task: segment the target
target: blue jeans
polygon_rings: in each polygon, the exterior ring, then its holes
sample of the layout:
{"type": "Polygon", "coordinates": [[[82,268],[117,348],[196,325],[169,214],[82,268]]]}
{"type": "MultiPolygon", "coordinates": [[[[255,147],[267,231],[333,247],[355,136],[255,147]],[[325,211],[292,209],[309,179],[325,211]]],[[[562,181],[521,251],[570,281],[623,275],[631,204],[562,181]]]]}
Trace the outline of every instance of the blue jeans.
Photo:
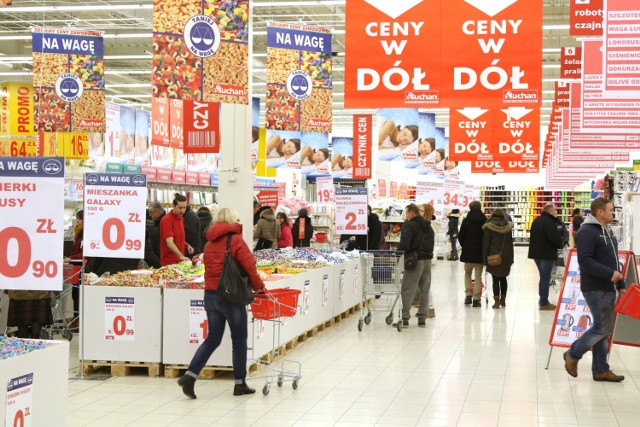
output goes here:
{"type": "Polygon", "coordinates": [[[549,297],[549,289],[551,277],[551,272],[556,262],[553,260],[535,259],[535,262],[538,269],[540,278],[539,281],[539,306],[549,305],[548,295],[549,297]]]}
{"type": "Polygon", "coordinates": [[[572,344],[571,348],[568,352],[571,357],[576,360],[580,360],[585,353],[591,348],[592,350],[592,374],[594,375],[606,372],[610,369],[606,359],[609,349],[609,337],[613,331],[616,296],[616,291],[592,291],[583,293],[593,319],[593,323],[589,329],[579,338],[572,344]]]}
{"type": "Polygon", "coordinates": [[[232,343],[232,360],[235,380],[242,380],[246,378],[248,326],[247,311],[245,307],[234,305],[219,296],[213,291],[205,291],[204,304],[208,321],[208,336],[197,350],[187,370],[197,377],[213,353],[219,346],[223,337],[227,321],[230,327],[232,343]]]}
{"type": "Polygon", "coordinates": [[[454,237],[455,236],[451,236],[450,240],[451,246],[451,257],[457,257],[457,235],[454,237]]]}

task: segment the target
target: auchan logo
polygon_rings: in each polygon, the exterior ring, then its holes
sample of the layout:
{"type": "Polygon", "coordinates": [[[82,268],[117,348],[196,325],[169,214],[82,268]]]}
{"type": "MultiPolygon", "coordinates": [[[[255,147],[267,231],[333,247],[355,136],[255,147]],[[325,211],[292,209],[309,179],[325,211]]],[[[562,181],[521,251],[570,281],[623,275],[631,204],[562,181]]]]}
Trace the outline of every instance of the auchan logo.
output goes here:
{"type": "Polygon", "coordinates": [[[97,127],[101,127],[105,124],[103,120],[95,119],[81,119],[78,124],[81,127],[92,127],[90,128],[97,127]]]}
{"type": "Polygon", "coordinates": [[[213,88],[213,93],[216,95],[223,95],[236,96],[241,97],[246,96],[245,88],[242,86],[232,85],[220,84],[216,84],[213,88]]]}
{"type": "Polygon", "coordinates": [[[330,121],[327,119],[319,119],[310,118],[307,122],[307,126],[325,126],[325,127],[330,125],[330,121]]]}
{"type": "Polygon", "coordinates": [[[503,101],[507,103],[538,103],[538,90],[505,90],[503,93],[503,101]]]}
{"type": "Polygon", "coordinates": [[[410,104],[437,104],[440,102],[439,97],[439,91],[405,91],[405,103],[410,104]]]}

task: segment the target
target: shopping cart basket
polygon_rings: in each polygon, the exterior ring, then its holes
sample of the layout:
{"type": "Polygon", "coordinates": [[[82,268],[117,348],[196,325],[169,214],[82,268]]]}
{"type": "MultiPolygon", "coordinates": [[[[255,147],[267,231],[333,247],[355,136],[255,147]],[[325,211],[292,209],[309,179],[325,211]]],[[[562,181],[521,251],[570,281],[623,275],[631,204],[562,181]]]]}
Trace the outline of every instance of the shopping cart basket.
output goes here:
{"type": "MultiPolygon", "coordinates": [[[[389,312],[385,320],[388,325],[392,325],[394,318],[393,310],[398,306],[398,318],[402,320],[402,310],[401,293],[402,279],[404,271],[404,251],[367,251],[361,253],[362,275],[362,297],[360,305],[360,317],[358,323],[358,330],[362,331],[364,324],[370,324],[372,317],[371,312],[376,310],[374,306],[370,303],[370,297],[385,296],[393,298],[393,303],[389,299],[390,304],[384,310],[389,312]],[[367,311],[367,315],[364,315],[365,306],[367,311]]],[[[400,320],[397,327],[398,331],[402,331],[402,323],[400,320]]]]}
{"type": "Polygon", "coordinates": [[[557,260],[551,272],[551,279],[550,286],[555,287],[558,283],[561,284],[563,280],[569,253],[570,249],[568,248],[558,249],[557,254],[557,260]]]}
{"type": "Polygon", "coordinates": [[[42,339],[53,339],[54,335],[61,334],[63,338],[71,341],[73,337],[73,330],[77,331],[78,327],[71,327],[71,323],[77,323],[78,313],[74,312],[72,321],[68,323],[63,308],[63,303],[66,298],[73,293],[73,289],[79,285],[82,273],[82,262],[75,262],[64,265],[63,274],[63,287],[62,291],[54,292],[51,301],[51,308],[53,321],[51,325],[44,326],[42,330],[42,339]]]}
{"type": "Polygon", "coordinates": [[[626,315],[634,318],[635,319],[640,320],[640,286],[635,284],[631,284],[627,289],[625,295],[621,298],[616,306],[616,312],[620,314],[626,315]]]}
{"type": "Polygon", "coordinates": [[[291,381],[293,389],[297,389],[301,378],[301,363],[296,361],[281,359],[281,336],[280,331],[284,318],[292,317],[296,315],[298,308],[298,301],[301,291],[296,289],[283,288],[279,289],[267,290],[263,293],[254,294],[255,299],[251,306],[254,328],[257,320],[264,320],[272,322],[273,328],[273,346],[272,357],[267,361],[260,359],[253,359],[252,362],[266,369],[265,384],[262,391],[265,396],[269,394],[271,384],[276,383],[280,387],[286,382],[291,381]],[[294,365],[293,369],[285,368],[285,365],[294,365]]]}

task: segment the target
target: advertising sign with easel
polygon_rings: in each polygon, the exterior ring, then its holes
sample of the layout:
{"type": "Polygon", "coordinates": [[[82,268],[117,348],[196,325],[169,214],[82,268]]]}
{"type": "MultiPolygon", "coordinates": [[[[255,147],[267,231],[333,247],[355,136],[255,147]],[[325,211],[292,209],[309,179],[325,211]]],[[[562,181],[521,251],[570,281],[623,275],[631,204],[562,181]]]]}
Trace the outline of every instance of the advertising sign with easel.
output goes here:
{"type": "MultiPolygon", "coordinates": [[[[548,368],[554,346],[568,348],[589,329],[593,321],[592,315],[580,288],[580,269],[576,249],[571,249],[568,255],[560,295],[549,340],[550,350],[546,368],[548,368]]],[[[614,324],[613,343],[618,344],[640,346],[640,321],[624,315],[616,316],[616,323],[614,324]]],[[[618,250],[619,268],[627,285],[638,282],[636,259],[632,251],[618,250]]]]}

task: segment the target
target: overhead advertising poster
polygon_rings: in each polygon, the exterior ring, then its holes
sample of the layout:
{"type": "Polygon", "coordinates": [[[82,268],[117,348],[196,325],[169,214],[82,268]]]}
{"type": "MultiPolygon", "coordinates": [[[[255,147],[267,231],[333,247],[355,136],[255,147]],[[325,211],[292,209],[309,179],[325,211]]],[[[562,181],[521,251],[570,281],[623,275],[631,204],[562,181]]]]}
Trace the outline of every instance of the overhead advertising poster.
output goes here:
{"type": "Polygon", "coordinates": [[[353,122],[354,148],[354,168],[353,179],[370,179],[372,176],[372,145],[373,123],[373,119],[372,115],[353,115],[353,122]]]}
{"type": "Polygon", "coordinates": [[[493,144],[493,131],[492,127],[493,113],[490,109],[475,107],[467,107],[459,109],[452,108],[450,111],[450,136],[449,159],[458,161],[493,160],[493,155],[495,151],[493,144]]]}
{"type": "MultiPolygon", "coordinates": [[[[640,97],[632,98],[625,98],[620,94],[612,92],[604,92],[603,57],[603,40],[583,40],[583,62],[581,124],[581,129],[586,132],[621,134],[632,133],[636,134],[640,132],[640,97]]],[[[635,88],[637,93],[637,84],[635,88]]]]}
{"type": "Polygon", "coordinates": [[[353,138],[349,137],[332,137],[331,150],[332,155],[331,166],[331,172],[334,178],[339,179],[349,179],[353,178],[353,138]]]}
{"type": "Polygon", "coordinates": [[[408,167],[416,167],[419,163],[418,159],[419,137],[419,118],[418,109],[414,108],[407,108],[403,109],[380,109],[378,113],[378,161],[388,161],[401,162],[408,167]]]}
{"type": "Polygon", "coordinates": [[[496,145],[497,150],[494,155],[494,159],[504,160],[527,161],[532,161],[538,163],[540,155],[540,116],[538,107],[506,107],[494,112],[493,131],[494,144],[496,145]]]}
{"type": "Polygon", "coordinates": [[[435,173],[436,159],[436,150],[439,148],[446,148],[443,146],[438,146],[436,139],[436,132],[435,113],[431,113],[419,112],[419,134],[418,157],[418,162],[416,169],[420,175],[431,175],[435,173]]]}
{"type": "Polygon", "coordinates": [[[301,134],[302,142],[302,146],[300,160],[301,172],[308,176],[319,176],[331,174],[331,158],[329,148],[329,138],[327,133],[319,133],[305,132],[301,134]]]}
{"type": "Polygon", "coordinates": [[[105,103],[106,112],[105,110],[106,120],[105,145],[105,156],[109,158],[118,157],[120,148],[120,105],[112,103],[105,103]]]}
{"type": "Polygon", "coordinates": [[[32,84],[26,83],[15,83],[9,82],[0,84],[0,157],[5,156],[27,156],[32,157],[38,155],[37,134],[34,127],[34,104],[33,97],[34,93],[32,84]]]}
{"type": "Polygon", "coordinates": [[[604,90],[608,96],[631,99],[640,100],[640,92],[637,88],[640,84],[640,6],[637,0],[605,0],[604,33],[604,90]]]}
{"type": "Polygon", "coordinates": [[[329,29],[295,23],[283,23],[269,22],[267,26],[267,87],[265,120],[267,129],[291,131],[300,131],[329,133],[332,129],[332,37],[329,29]]]}
{"type": "MultiPolygon", "coordinates": [[[[560,107],[568,107],[570,102],[570,92],[569,90],[570,86],[568,82],[555,82],[554,100],[553,105],[560,107]]],[[[554,108],[552,114],[551,119],[559,119],[559,115],[554,108]]]]}
{"type": "Polygon", "coordinates": [[[194,100],[183,100],[183,106],[184,118],[183,127],[186,137],[183,143],[183,149],[184,153],[203,153],[214,154],[219,152],[220,148],[220,127],[219,123],[220,113],[220,104],[216,103],[205,103],[194,100]]]}
{"type": "Polygon", "coordinates": [[[302,169],[305,174],[321,175],[330,173],[328,141],[328,134],[324,133],[320,133],[289,131],[280,131],[270,130],[266,132],[267,141],[266,146],[266,168],[302,169]]]}
{"type": "Polygon", "coordinates": [[[186,0],[176,3],[154,0],[153,17],[153,45],[152,88],[154,96],[178,99],[190,99],[199,101],[248,105],[248,46],[249,0],[228,1],[224,0],[186,0]]]}
{"type": "Polygon", "coordinates": [[[35,92],[35,121],[37,130],[47,132],[105,132],[105,87],[103,53],[103,32],[95,31],[76,30],[67,28],[33,28],[32,33],[33,67],[33,84],[35,92]]]}
{"type": "Polygon", "coordinates": [[[570,0],[570,23],[569,34],[572,36],[597,36],[603,34],[603,4],[604,0],[570,0]]]}
{"type": "Polygon", "coordinates": [[[147,198],[147,180],[145,174],[118,174],[86,173],[85,178],[84,212],[85,218],[84,245],[84,255],[91,257],[124,258],[144,258],[145,226],[145,214],[147,198]]]}
{"type": "Polygon", "coordinates": [[[580,79],[582,72],[582,47],[561,47],[560,66],[561,64],[560,78],[565,79],[580,79]]]}
{"type": "Polygon", "coordinates": [[[1,157],[0,162],[0,281],[3,289],[36,290],[61,290],[64,229],[63,219],[64,213],[64,169],[65,159],[60,157],[1,157]]]}
{"type": "Polygon", "coordinates": [[[135,109],[135,122],[136,122],[134,138],[135,152],[134,159],[135,157],[135,164],[148,166],[151,162],[151,154],[149,142],[150,133],[151,117],[150,112],[142,109],[135,109]]]}
{"type": "Polygon", "coordinates": [[[346,5],[345,108],[426,108],[438,106],[440,102],[440,69],[439,65],[441,28],[440,19],[440,1],[404,1],[400,2],[364,0],[349,0],[346,5]],[[425,57],[434,58],[434,64],[425,63],[425,57]]]}
{"type": "Polygon", "coordinates": [[[525,0],[489,1],[473,0],[449,0],[442,9],[441,23],[442,39],[442,53],[441,62],[443,81],[442,101],[452,107],[478,106],[487,107],[517,104],[537,107],[541,102],[542,78],[542,38],[543,2],[525,0]]]}
{"type": "Polygon", "coordinates": [[[130,107],[120,106],[120,115],[119,113],[120,121],[119,138],[120,142],[118,158],[120,158],[120,162],[126,164],[133,164],[135,161],[135,142],[136,120],[136,110],[130,107]]]}

